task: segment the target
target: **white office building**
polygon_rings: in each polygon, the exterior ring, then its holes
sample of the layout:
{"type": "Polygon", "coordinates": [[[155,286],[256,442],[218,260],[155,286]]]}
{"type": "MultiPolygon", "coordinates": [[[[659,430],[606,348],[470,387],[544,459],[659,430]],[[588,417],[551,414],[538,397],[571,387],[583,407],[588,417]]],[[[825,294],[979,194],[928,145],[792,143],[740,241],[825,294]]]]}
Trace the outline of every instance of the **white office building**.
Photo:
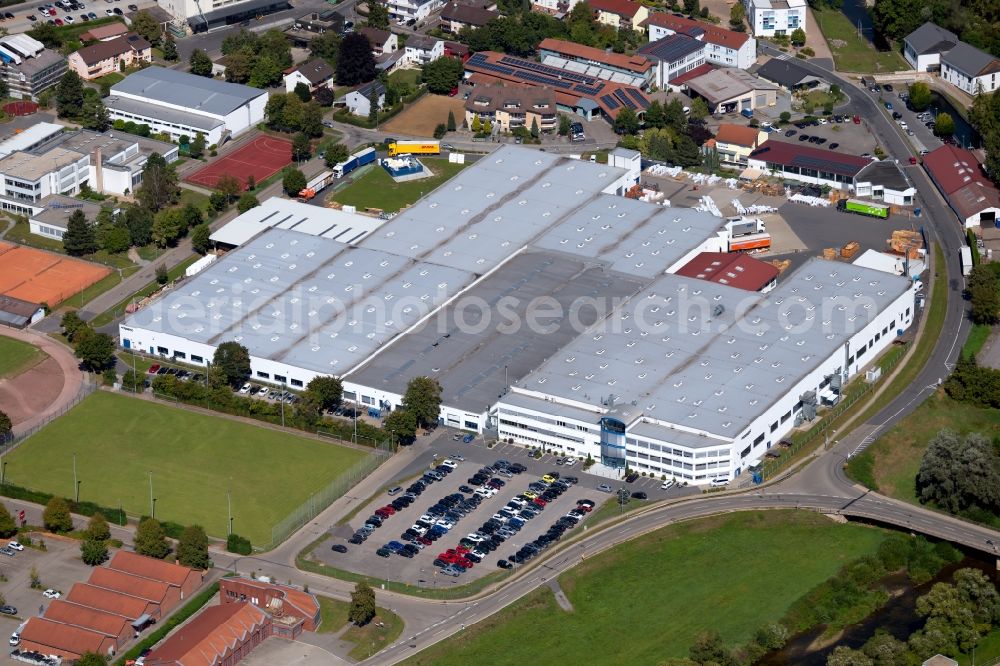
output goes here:
{"type": "Polygon", "coordinates": [[[795,30],[801,28],[804,32],[808,32],[807,24],[807,0],[743,0],[746,11],[746,15],[753,34],[758,37],[789,36],[795,30]]]}
{"type": "Polygon", "coordinates": [[[169,134],[172,140],[178,140],[182,136],[195,137],[199,132],[205,135],[207,145],[220,145],[223,141],[239,135],[263,121],[268,93],[259,89],[154,66],[135,72],[111,88],[111,94],[103,100],[112,119],[149,125],[152,132],[169,134]]]}

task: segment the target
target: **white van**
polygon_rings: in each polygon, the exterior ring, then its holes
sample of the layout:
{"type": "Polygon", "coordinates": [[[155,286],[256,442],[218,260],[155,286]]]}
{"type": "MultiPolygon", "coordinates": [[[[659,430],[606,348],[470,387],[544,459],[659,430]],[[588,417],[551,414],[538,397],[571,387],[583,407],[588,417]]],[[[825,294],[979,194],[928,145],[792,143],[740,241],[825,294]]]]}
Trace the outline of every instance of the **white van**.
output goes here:
{"type": "Polygon", "coordinates": [[[728,479],[719,477],[721,478],[715,478],[711,480],[710,485],[712,487],[724,487],[728,485],[729,481],[728,479]]]}

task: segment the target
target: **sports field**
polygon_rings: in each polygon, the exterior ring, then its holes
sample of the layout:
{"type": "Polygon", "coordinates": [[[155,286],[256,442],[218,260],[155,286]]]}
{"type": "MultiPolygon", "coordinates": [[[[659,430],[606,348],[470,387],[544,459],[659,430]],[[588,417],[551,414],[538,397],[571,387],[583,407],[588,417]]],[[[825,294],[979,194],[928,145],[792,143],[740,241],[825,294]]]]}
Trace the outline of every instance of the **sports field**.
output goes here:
{"type": "Polygon", "coordinates": [[[669,526],[587,560],[559,577],[559,583],[573,607],[573,612],[562,611],[546,586],[496,615],[409,659],[405,664],[444,666],[474,663],[502,664],[659,664],[670,658],[684,658],[699,631],[716,629],[725,643],[733,647],[747,642],[761,625],[781,619],[797,599],[833,575],[844,563],[875,550],[887,533],[878,529],[848,524],[842,526],[812,512],[772,512],[734,514],[669,526]]]}
{"type": "Polygon", "coordinates": [[[292,162],[292,144],[290,140],[268,136],[258,136],[242,146],[200,169],[184,180],[188,182],[214,189],[222,175],[227,174],[236,177],[245,188],[248,176],[253,176],[256,183],[260,183],[292,162]]]}
{"type": "Polygon", "coordinates": [[[24,370],[42,360],[47,355],[31,344],[11,338],[0,336],[0,379],[16,376],[24,370]]]}
{"type": "Polygon", "coordinates": [[[231,490],[234,532],[249,538],[253,544],[269,544],[272,525],[364,456],[362,452],[224,418],[201,414],[104,391],[96,393],[29,439],[5,458],[7,479],[15,484],[73,498],[73,456],[75,452],[81,498],[112,508],[122,505],[129,516],[150,515],[150,470],[157,518],[188,524],[202,524],[210,536],[223,537],[227,534],[227,489],[231,490]]]}

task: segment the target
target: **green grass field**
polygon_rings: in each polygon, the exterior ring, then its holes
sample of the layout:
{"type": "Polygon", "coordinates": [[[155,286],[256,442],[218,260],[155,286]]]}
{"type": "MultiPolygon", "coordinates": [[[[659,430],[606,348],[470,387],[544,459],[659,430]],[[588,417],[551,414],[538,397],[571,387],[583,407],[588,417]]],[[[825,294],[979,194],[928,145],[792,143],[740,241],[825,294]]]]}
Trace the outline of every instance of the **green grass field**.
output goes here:
{"type": "Polygon", "coordinates": [[[877,73],[907,70],[909,66],[897,50],[885,51],[877,51],[866,37],[859,37],[857,27],[839,10],[816,7],[812,7],[816,21],[832,52],[837,70],[842,72],[877,73]]]}
{"type": "Polygon", "coordinates": [[[921,460],[929,442],[940,430],[948,428],[960,433],[980,432],[989,437],[1000,429],[1000,411],[980,408],[952,400],[940,391],[881,437],[860,455],[852,459],[848,467],[849,476],[885,495],[917,504],[915,482],[921,460]]]}
{"type": "Polygon", "coordinates": [[[11,377],[19,374],[42,360],[47,355],[31,344],[18,340],[6,337],[0,337],[0,378],[11,377]]]}
{"type": "Polygon", "coordinates": [[[886,534],[877,529],[855,525],[838,525],[819,515],[802,512],[767,512],[734,514],[670,526],[585,561],[558,579],[573,606],[572,614],[560,610],[549,588],[542,588],[503,611],[408,660],[405,664],[443,666],[473,663],[503,664],[540,663],[658,664],[671,657],[685,657],[697,633],[709,627],[718,630],[726,643],[734,646],[746,642],[760,625],[781,619],[794,601],[835,573],[844,563],[875,550],[886,534]]]}
{"type": "Polygon", "coordinates": [[[420,158],[427,168],[431,170],[435,175],[428,178],[401,183],[395,183],[384,169],[376,165],[357,180],[344,188],[333,193],[329,198],[342,204],[356,206],[360,211],[369,208],[378,208],[387,212],[395,212],[415,202],[451,178],[468,165],[449,163],[446,159],[420,158]]]}
{"type": "Polygon", "coordinates": [[[198,414],[117,394],[97,392],[6,456],[6,477],[14,484],[73,497],[73,454],[77,453],[77,474],[81,483],[80,498],[113,508],[121,505],[132,516],[150,514],[149,474],[152,470],[156,517],[184,524],[202,524],[210,536],[223,537],[227,534],[227,488],[231,490],[234,531],[249,538],[253,544],[269,544],[272,526],[362,457],[361,452],[219,417],[198,414]]]}

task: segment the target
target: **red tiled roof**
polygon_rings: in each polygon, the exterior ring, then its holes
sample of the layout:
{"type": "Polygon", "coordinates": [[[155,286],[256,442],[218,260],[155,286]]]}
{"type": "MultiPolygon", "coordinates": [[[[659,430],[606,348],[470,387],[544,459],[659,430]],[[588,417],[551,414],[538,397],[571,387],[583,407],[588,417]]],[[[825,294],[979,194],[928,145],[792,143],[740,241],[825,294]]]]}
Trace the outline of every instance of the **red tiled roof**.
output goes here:
{"type": "Polygon", "coordinates": [[[109,640],[106,635],[54,621],[41,617],[32,617],[22,631],[20,635],[22,641],[36,643],[77,655],[81,655],[88,652],[101,652],[104,644],[109,640]]]}
{"type": "Polygon", "coordinates": [[[861,169],[869,164],[869,159],[828,150],[804,146],[800,144],[774,140],[769,140],[750,154],[749,159],[758,160],[788,166],[794,166],[819,170],[853,178],[861,169]]]}
{"type": "Polygon", "coordinates": [[[716,137],[717,142],[733,144],[741,146],[752,147],[756,145],[759,133],[758,129],[746,126],[727,123],[722,123],[719,127],[716,137]]]}
{"type": "Polygon", "coordinates": [[[272,583],[268,584],[261,581],[243,578],[233,580],[238,580],[241,585],[252,587],[262,590],[275,590],[280,591],[284,601],[290,604],[301,611],[306,617],[313,617],[319,610],[319,605],[315,597],[309,593],[294,587],[272,583]]]}
{"type": "Polygon", "coordinates": [[[74,584],[66,598],[69,601],[85,606],[96,608],[103,611],[125,617],[131,620],[135,620],[145,613],[149,604],[147,600],[83,583],[74,584]]]}
{"type": "Polygon", "coordinates": [[[233,603],[208,607],[151,653],[146,661],[153,663],[177,663],[186,666],[211,666],[222,661],[226,654],[245,640],[247,635],[266,623],[267,616],[263,611],[248,603],[233,603]]]}
{"type": "Polygon", "coordinates": [[[162,581],[178,586],[183,585],[193,570],[187,567],[122,550],[118,550],[109,563],[110,568],[146,578],[162,581]]]}
{"type": "Polygon", "coordinates": [[[693,79],[701,76],[713,70],[714,66],[708,63],[704,63],[691,70],[680,75],[670,79],[670,84],[674,86],[679,86],[693,79]]]}
{"type": "Polygon", "coordinates": [[[778,276],[779,272],[777,268],[770,264],[756,259],[743,253],[702,252],[678,270],[678,275],[704,280],[750,291],[758,291],[766,286],[778,276]]]}
{"type": "Polygon", "coordinates": [[[641,6],[638,2],[633,2],[629,0],[592,0],[589,4],[593,10],[619,15],[630,19],[634,17],[639,10],[641,6]]]}
{"type": "Polygon", "coordinates": [[[552,38],[545,38],[538,46],[538,50],[547,50],[575,58],[584,59],[640,74],[644,74],[651,68],[655,66],[654,62],[641,55],[629,55],[606,52],[602,49],[587,46],[564,40],[552,38]]]}
{"type": "Polygon", "coordinates": [[[170,587],[169,583],[149,579],[108,568],[100,567],[93,570],[87,583],[91,585],[119,592],[158,603],[162,603],[170,587]]]}
{"type": "Polygon", "coordinates": [[[127,618],[64,600],[53,600],[45,611],[45,618],[51,620],[76,626],[113,637],[118,637],[125,631],[130,622],[127,618]]]}
{"type": "Polygon", "coordinates": [[[725,29],[709,23],[694,20],[684,17],[678,17],[668,13],[658,12],[652,14],[642,24],[647,25],[656,25],[680,33],[691,34],[691,30],[699,30],[704,32],[703,41],[737,50],[745,44],[750,38],[748,34],[725,29]]]}
{"type": "Polygon", "coordinates": [[[128,31],[128,27],[122,23],[116,23],[109,24],[95,27],[81,34],[80,38],[83,41],[107,39],[108,38],[126,34],[128,31]]]}
{"type": "Polygon", "coordinates": [[[976,181],[986,183],[990,182],[983,173],[980,163],[970,151],[946,144],[924,156],[923,161],[924,166],[942,191],[949,194],[976,181]]]}

